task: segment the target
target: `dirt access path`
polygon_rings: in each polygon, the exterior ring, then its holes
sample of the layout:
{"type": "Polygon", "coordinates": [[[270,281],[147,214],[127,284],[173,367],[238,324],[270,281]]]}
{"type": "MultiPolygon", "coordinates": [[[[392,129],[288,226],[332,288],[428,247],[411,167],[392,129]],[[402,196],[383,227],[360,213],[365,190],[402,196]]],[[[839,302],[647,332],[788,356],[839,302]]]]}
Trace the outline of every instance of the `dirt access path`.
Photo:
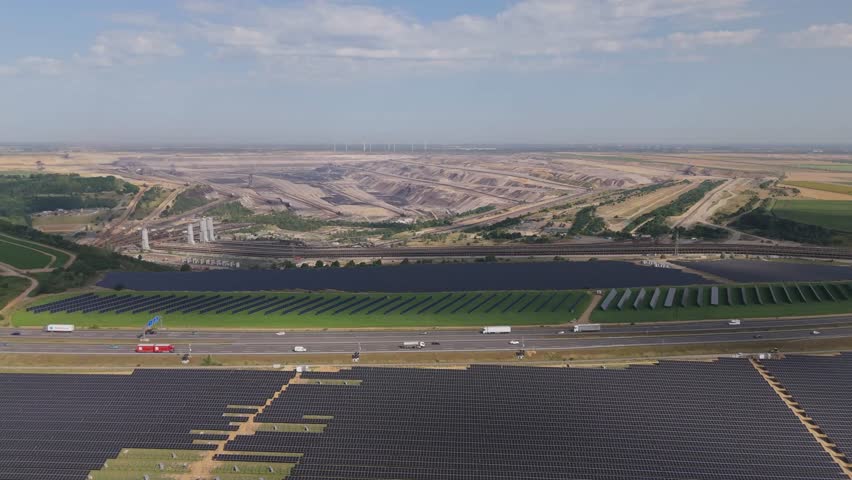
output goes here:
{"type": "Polygon", "coordinates": [[[576,323],[581,324],[589,323],[590,318],[592,314],[602,300],[604,295],[597,293],[597,290],[593,295],[591,300],[589,304],[585,310],[578,319],[576,323]]]}
{"type": "Polygon", "coordinates": [[[289,382],[285,384],[257,410],[256,414],[248,415],[245,422],[240,422],[238,430],[228,432],[228,439],[215,442],[218,448],[206,452],[203,458],[193,463],[188,472],[174,477],[178,480],[191,480],[213,478],[215,468],[222,464],[214,460],[215,455],[225,453],[225,445],[240,435],[251,435],[255,434],[260,426],[255,420],[256,416],[260,414],[276,399],[285,391],[290,384],[297,383],[301,378],[301,373],[297,373],[289,382]]]}
{"type": "Polygon", "coordinates": [[[123,225],[136,208],[143,195],[148,188],[146,187],[140,187],[138,191],[128,204],[121,216],[115,220],[102,231],[97,239],[92,243],[96,246],[102,246],[108,242],[118,228],[123,225]]]}
{"type": "Polygon", "coordinates": [[[36,278],[25,275],[24,273],[5,263],[0,263],[0,276],[13,276],[28,279],[31,285],[20,294],[9,302],[0,311],[0,316],[2,316],[4,320],[8,318],[8,314],[14,310],[17,306],[19,304],[27,299],[31,292],[35,290],[40,285],[36,278]]]}

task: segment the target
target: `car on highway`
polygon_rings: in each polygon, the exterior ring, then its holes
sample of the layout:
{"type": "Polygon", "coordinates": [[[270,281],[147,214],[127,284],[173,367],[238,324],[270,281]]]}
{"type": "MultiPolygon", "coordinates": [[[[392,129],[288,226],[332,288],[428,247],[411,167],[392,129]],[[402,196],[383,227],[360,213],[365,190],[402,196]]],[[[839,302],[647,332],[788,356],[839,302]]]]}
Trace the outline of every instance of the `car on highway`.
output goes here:
{"type": "Polygon", "coordinates": [[[430,343],[432,344],[430,345],[440,345],[440,342],[434,341],[430,343]]]}
{"type": "Polygon", "coordinates": [[[11,336],[20,336],[21,334],[21,332],[15,331],[10,333],[11,336]]]}
{"type": "Polygon", "coordinates": [[[566,334],[566,331],[562,330],[561,330],[557,332],[558,335],[562,335],[566,334]]]}
{"type": "Polygon", "coordinates": [[[764,337],[760,334],[756,334],[754,335],[753,336],[754,339],[760,339],[764,337]]]}
{"type": "Polygon", "coordinates": [[[813,330],[811,333],[811,335],[819,335],[822,333],[818,330],[813,330]]]}
{"type": "Polygon", "coordinates": [[[285,336],[286,334],[286,332],[284,331],[280,331],[275,334],[278,336],[285,336]]]}
{"type": "Polygon", "coordinates": [[[121,348],[119,347],[121,346],[114,344],[108,346],[109,349],[113,349],[113,350],[121,348]]]}
{"type": "Polygon", "coordinates": [[[521,343],[517,340],[510,340],[509,343],[511,345],[517,345],[521,343]]]}
{"type": "Polygon", "coordinates": [[[303,346],[295,346],[293,349],[294,352],[307,352],[307,348],[303,346]]]}

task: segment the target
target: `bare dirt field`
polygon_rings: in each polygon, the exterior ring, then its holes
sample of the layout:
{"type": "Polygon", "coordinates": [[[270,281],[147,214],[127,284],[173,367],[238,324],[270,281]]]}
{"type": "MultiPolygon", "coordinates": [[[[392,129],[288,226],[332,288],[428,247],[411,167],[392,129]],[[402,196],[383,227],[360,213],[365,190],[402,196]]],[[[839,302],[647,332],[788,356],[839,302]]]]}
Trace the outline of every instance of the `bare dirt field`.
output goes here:
{"type": "MultiPolygon", "coordinates": [[[[390,148],[339,145],[325,151],[270,148],[153,148],[145,150],[72,148],[47,152],[0,152],[0,172],[46,172],[117,176],[147,189],[159,186],[170,192],[138,212],[138,198],[107,214],[111,221],[94,231],[86,231],[80,242],[102,245],[136,245],[142,226],[150,230],[154,242],[161,238],[184,241],[186,224],[195,222],[210,209],[234,201],[255,213],[285,213],[326,221],[324,228],[291,229],[287,226],[234,224],[232,236],[225,227],[220,230],[225,239],[273,238],[323,245],[368,243],[465,244],[473,239],[459,236],[459,231],[524,216],[524,224],[511,231],[527,236],[569,229],[577,210],[618,197],[617,193],[668,182],[689,181],[626,197],[623,201],[598,207],[597,213],[611,230],[620,230],[634,218],[669,203],[707,179],[727,181],[694,205],[682,217],[669,219],[672,226],[712,223],[715,213],[733,212],[753,197],[763,198],[784,194],[772,185],[777,181],[808,181],[852,184],[851,156],[834,154],[683,151],[669,152],[592,151],[434,150],[390,148]],[[363,225],[377,222],[425,222],[439,222],[413,232],[370,234],[363,225]],[[208,203],[170,213],[180,192],[202,186],[208,203]],[[357,227],[338,228],[339,222],[359,223],[357,227]]],[[[84,230],[85,222],[42,221],[38,226],[48,232],[67,233],[84,230]]],[[[852,199],[849,195],[799,187],[799,198],[826,199],[852,199]]],[[[477,239],[487,243],[501,240],[477,239]]]]}

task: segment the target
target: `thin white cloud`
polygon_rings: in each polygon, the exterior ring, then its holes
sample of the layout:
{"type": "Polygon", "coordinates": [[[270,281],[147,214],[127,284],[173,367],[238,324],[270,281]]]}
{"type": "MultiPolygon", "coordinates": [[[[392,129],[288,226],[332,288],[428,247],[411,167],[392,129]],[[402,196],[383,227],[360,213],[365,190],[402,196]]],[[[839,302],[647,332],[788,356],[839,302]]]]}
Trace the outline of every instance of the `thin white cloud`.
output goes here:
{"type": "Polygon", "coordinates": [[[102,33],[97,36],[87,55],[77,57],[83,64],[105,67],[121,64],[135,64],[142,63],[157,57],[176,57],[183,54],[183,50],[176,42],[173,36],[162,32],[152,31],[137,32],[131,31],[112,31],[102,33]]]}
{"type": "Polygon", "coordinates": [[[8,65],[4,65],[0,64],[0,77],[5,76],[10,76],[17,75],[19,72],[18,68],[8,65]]]}
{"type": "Polygon", "coordinates": [[[121,12],[110,14],[107,18],[114,23],[150,28],[160,26],[162,22],[158,14],[146,12],[121,12]]]}
{"type": "Polygon", "coordinates": [[[757,12],[749,8],[749,0],[611,0],[607,2],[612,6],[614,14],[619,17],[646,18],[661,18],[683,16],[691,16],[721,21],[736,20],[756,16],[757,12]]]}
{"type": "Polygon", "coordinates": [[[221,2],[209,0],[186,0],[181,2],[181,8],[191,13],[208,14],[220,14],[226,12],[228,7],[224,2],[221,2]]]}
{"type": "Polygon", "coordinates": [[[728,21],[753,15],[748,0],[523,0],[492,16],[461,15],[445,21],[422,23],[396,12],[372,6],[326,1],[313,1],[285,7],[261,7],[254,11],[244,10],[236,22],[215,23],[205,20],[195,21],[191,31],[213,47],[216,56],[247,55],[256,57],[267,65],[304,68],[306,64],[328,67],[328,73],[379,68],[464,68],[490,66],[511,68],[515,65],[561,66],[575,63],[578,56],[593,54],[614,54],[636,49],[689,49],[703,47],[732,47],[752,42],[759,34],[760,30],[723,30],[673,34],[668,37],[647,36],[658,21],[689,17],[692,23],[728,21]]]}
{"type": "Polygon", "coordinates": [[[809,48],[852,48],[852,24],[844,23],[838,23],[834,24],[829,24],[813,25],[804,30],[791,33],[783,37],[787,44],[794,47],[809,48]]]}
{"type": "Polygon", "coordinates": [[[758,29],[746,29],[748,30],[732,31],[728,30],[720,31],[707,31],[696,33],[687,33],[679,32],[671,34],[667,37],[668,42],[674,47],[680,49],[692,49],[702,47],[737,46],[748,44],[753,42],[759,35],[761,31],[758,29]]]}
{"type": "MultiPolygon", "coordinates": [[[[179,4],[190,20],[164,22],[157,13],[141,11],[117,13],[107,16],[118,28],[98,34],[87,52],[73,56],[78,64],[103,67],[137,64],[184,54],[180,43],[196,41],[207,45],[213,57],[246,56],[258,60],[258,71],[284,76],[298,71],[301,76],[342,76],[354,72],[420,72],[432,70],[487,68],[525,70],[608,63],[610,57],[640,49],[662,60],[697,61],[707,56],[710,48],[732,48],[753,42],[761,34],[759,29],[724,28],[728,22],[755,15],[750,0],[519,0],[493,15],[461,15],[441,21],[424,22],[396,10],[341,0],[314,0],[270,6],[257,3],[228,3],[211,0],[185,0],[179,4]],[[672,24],[696,26],[700,31],[668,33],[672,24]]],[[[9,64],[0,68],[1,75],[14,75],[26,69],[55,75],[63,66],[34,60],[32,66],[9,64]]]]}
{"type": "Polygon", "coordinates": [[[37,75],[54,76],[62,74],[66,68],[63,61],[48,57],[30,56],[18,59],[14,64],[8,65],[0,65],[0,76],[27,75],[37,75]]]}

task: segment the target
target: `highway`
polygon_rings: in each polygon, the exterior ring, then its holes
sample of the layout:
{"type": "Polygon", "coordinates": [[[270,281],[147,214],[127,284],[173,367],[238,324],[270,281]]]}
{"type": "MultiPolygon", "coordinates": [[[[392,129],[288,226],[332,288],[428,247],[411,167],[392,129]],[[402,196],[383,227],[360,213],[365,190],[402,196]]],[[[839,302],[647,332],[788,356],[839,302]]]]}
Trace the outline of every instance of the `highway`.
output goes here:
{"type": "MultiPolygon", "coordinates": [[[[272,331],[163,331],[150,338],[151,343],[171,343],[183,354],[191,344],[193,354],[293,354],[293,346],[305,346],[309,353],[352,353],[360,347],[363,352],[401,352],[400,345],[406,341],[424,341],[427,345],[422,351],[451,352],[513,351],[520,349],[575,349],[720,343],[754,341],[756,334],[762,340],[785,340],[852,337],[852,315],[816,318],[742,321],[741,326],[730,326],[723,320],[669,324],[603,326],[601,333],[572,333],[570,327],[518,327],[510,334],[481,334],[478,329],[429,330],[421,331],[344,331],[306,332],[292,331],[280,336],[272,331]],[[811,333],[817,328],[821,333],[818,337],[811,333]],[[516,340],[523,344],[511,345],[509,340],[516,340]]],[[[0,329],[0,353],[131,354],[137,341],[136,332],[125,330],[81,330],[70,334],[52,333],[27,329],[0,329]],[[11,336],[12,331],[20,332],[21,336],[11,336]]]]}
{"type": "MultiPolygon", "coordinates": [[[[504,257],[511,256],[525,257],[530,256],[568,256],[675,255],[675,244],[658,244],[634,242],[619,242],[588,244],[569,244],[563,243],[541,244],[511,244],[488,246],[421,247],[365,247],[361,248],[343,247],[304,247],[271,241],[221,241],[206,244],[156,243],[152,246],[156,249],[186,253],[263,258],[365,258],[482,257],[491,255],[504,257]]],[[[685,244],[680,244],[677,248],[679,254],[700,254],[717,255],[723,253],[787,257],[852,259],[852,249],[806,246],[786,246],[767,244],[735,244],[696,242],[685,244]]]]}

